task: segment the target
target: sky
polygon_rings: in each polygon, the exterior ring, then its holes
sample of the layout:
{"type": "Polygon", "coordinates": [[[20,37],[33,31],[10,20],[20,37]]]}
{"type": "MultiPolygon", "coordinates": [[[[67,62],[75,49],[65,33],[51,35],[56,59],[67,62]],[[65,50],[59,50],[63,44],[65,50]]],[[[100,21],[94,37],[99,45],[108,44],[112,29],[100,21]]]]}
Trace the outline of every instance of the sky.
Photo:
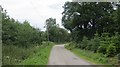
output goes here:
{"type": "Polygon", "coordinates": [[[10,14],[10,17],[14,18],[14,19],[19,21],[22,22],[25,20],[29,21],[30,25],[36,28],[38,28],[44,31],[45,30],[44,25],[45,27],[45,20],[51,17],[54,18],[56,18],[56,21],[58,25],[59,23],[60,27],[63,27],[61,23],[62,14],[61,14],[64,10],[62,7],[66,1],[70,1],[70,2],[73,0],[0,0],[0,6],[1,4],[3,8],[7,10],[8,14],[9,16],[10,14]]]}

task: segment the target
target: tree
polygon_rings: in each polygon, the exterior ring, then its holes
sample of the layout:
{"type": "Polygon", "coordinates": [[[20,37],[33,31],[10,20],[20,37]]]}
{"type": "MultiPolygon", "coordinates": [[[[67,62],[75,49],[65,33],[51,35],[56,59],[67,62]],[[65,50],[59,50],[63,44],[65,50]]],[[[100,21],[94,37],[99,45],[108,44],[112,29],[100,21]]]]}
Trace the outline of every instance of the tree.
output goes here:
{"type": "Polygon", "coordinates": [[[41,44],[43,40],[46,40],[44,39],[45,37],[41,35],[43,35],[42,31],[39,30],[41,29],[37,29],[31,26],[27,20],[26,19],[23,23],[19,23],[21,22],[15,20],[12,18],[11,18],[8,16],[6,11],[1,12],[3,13],[2,22],[2,38],[3,44],[10,45],[14,45],[22,47],[27,47],[25,48],[30,47],[35,45],[33,44],[41,44]]]}
{"type": "Polygon", "coordinates": [[[68,34],[67,30],[60,28],[58,24],[56,24],[56,19],[50,18],[46,20],[46,31],[49,41],[60,43],[63,42],[65,42],[69,39],[67,38],[69,34],[68,34]]]}
{"type": "Polygon", "coordinates": [[[105,2],[107,3],[99,2],[66,2],[63,7],[64,9],[63,13],[62,14],[62,25],[71,32],[72,41],[75,41],[77,44],[74,46],[76,47],[87,50],[92,50],[90,51],[102,53],[109,57],[112,57],[118,55],[120,51],[120,41],[119,43],[120,37],[120,5],[119,3],[105,2]],[[97,31],[97,36],[96,34],[97,31]]]}
{"type": "Polygon", "coordinates": [[[109,3],[100,3],[96,2],[90,3],[76,3],[66,2],[64,6],[63,5],[64,10],[62,19],[62,23],[65,28],[71,31],[71,33],[77,32],[74,35],[78,36],[79,39],[75,38],[78,40],[76,41],[81,40],[82,40],[83,36],[87,36],[89,38],[93,38],[95,33],[96,33],[97,30],[99,34],[100,34],[104,32],[110,32],[111,34],[111,31],[109,31],[109,26],[111,26],[111,24],[113,21],[112,19],[111,21],[110,14],[114,11],[113,6],[113,4],[108,2],[109,3]],[[76,35],[79,34],[81,35],[76,35]]]}

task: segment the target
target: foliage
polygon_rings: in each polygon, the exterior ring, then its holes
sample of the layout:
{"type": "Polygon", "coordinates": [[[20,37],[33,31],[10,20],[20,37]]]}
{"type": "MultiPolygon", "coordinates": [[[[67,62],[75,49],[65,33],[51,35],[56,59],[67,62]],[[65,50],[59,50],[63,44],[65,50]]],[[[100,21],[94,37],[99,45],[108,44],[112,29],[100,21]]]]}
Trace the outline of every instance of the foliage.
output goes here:
{"type": "Polygon", "coordinates": [[[38,49],[36,53],[32,54],[26,59],[19,64],[26,65],[47,65],[49,59],[50,51],[51,50],[53,45],[55,44],[51,42],[47,42],[49,43],[44,43],[44,45],[38,49]],[[48,46],[48,44],[49,44],[49,45],[48,46]],[[43,48],[44,48],[44,49],[43,50],[43,48]]]}
{"type": "Polygon", "coordinates": [[[92,51],[96,53],[96,52],[101,53],[102,53],[108,57],[112,57],[116,56],[119,52],[120,49],[118,48],[120,48],[119,45],[120,44],[119,41],[118,42],[120,35],[119,37],[117,33],[113,36],[109,36],[111,35],[107,33],[103,33],[101,37],[96,33],[94,38],[89,40],[88,39],[87,37],[84,37],[82,41],[75,45],[78,49],[79,48],[92,51]]]}
{"type": "Polygon", "coordinates": [[[78,48],[86,50],[89,50],[95,53],[101,53],[105,55],[107,57],[113,57],[120,53],[120,21],[120,5],[119,3],[105,2],[107,3],[99,2],[66,2],[63,7],[64,9],[63,13],[62,14],[62,25],[68,30],[69,30],[71,35],[72,41],[75,41],[76,43],[75,47],[78,48]],[[114,9],[115,8],[117,9],[114,9]]]}
{"type": "MultiPolygon", "coordinates": [[[[71,51],[77,55],[87,60],[91,61],[91,60],[92,59],[92,62],[94,60],[98,61],[101,63],[103,63],[103,58],[104,58],[104,61],[106,59],[104,55],[99,53],[94,53],[90,51],[84,50],[82,50],[78,48],[72,48],[72,50],[71,51]],[[100,61],[99,61],[101,59],[102,57],[102,60],[100,61]],[[89,58],[91,58],[90,60],[89,58]]],[[[71,45],[66,45],[67,49],[71,47],[73,45],[69,46],[71,45]]],[[[94,61],[94,62],[95,62],[96,61],[94,61]]]]}
{"type": "MultiPolygon", "coordinates": [[[[3,16],[2,17],[2,45],[3,43],[2,52],[3,54],[2,55],[3,61],[2,59],[2,64],[5,65],[16,65],[23,61],[24,60],[26,60],[30,56],[37,53],[39,51],[45,48],[46,47],[49,49],[50,52],[50,48],[53,47],[51,45],[51,43],[47,43],[50,45],[46,45],[48,44],[43,41],[46,41],[46,32],[44,32],[39,29],[32,27],[26,19],[23,23],[22,23],[18,21],[17,21],[14,19],[9,17],[9,14],[8,16],[6,11],[5,9],[4,11],[2,7],[2,11],[1,11],[3,16]],[[51,47],[48,47],[46,46],[51,46],[51,47]]],[[[49,51],[48,53],[47,51],[48,54],[45,54],[45,56],[47,55],[48,57],[49,51]]],[[[45,63],[48,61],[46,58],[45,63]]],[[[42,53],[43,55],[44,56],[44,52],[42,53]]],[[[42,63],[41,61],[40,63],[42,63]]]]}
{"type": "MultiPolygon", "coordinates": [[[[118,60],[117,57],[115,57],[109,58],[104,55],[105,54],[99,53],[95,53],[91,51],[87,50],[84,50],[77,48],[74,47],[74,49],[73,47],[71,51],[75,54],[81,58],[82,58],[88,61],[92,64],[96,64],[94,65],[99,64],[108,64],[106,65],[111,64],[109,65],[114,64],[118,64],[118,60]]],[[[68,43],[67,45],[65,45],[67,49],[68,49],[72,47],[72,44],[71,47],[68,43]]]]}
{"type": "Polygon", "coordinates": [[[116,46],[114,46],[114,43],[112,43],[107,47],[106,52],[107,54],[105,55],[110,56],[114,56],[116,53],[116,46]]]}
{"type": "Polygon", "coordinates": [[[97,52],[98,48],[100,46],[100,38],[99,35],[96,32],[95,37],[89,41],[89,43],[88,43],[89,47],[87,47],[87,49],[93,51],[93,52],[97,52]],[[90,45],[89,44],[90,44],[90,45]]]}
{"type": "Polygon", "coordinates": [[[27,64],[29,65],[36,64],[36,61],[38,65],[38,63],[41,64],[47,64],[48,59],[50,52],[51,49],[54,44],[55,43],[48,42],[44,42],[43,44],[38,46],[39,45],[37,45],[33,47],[28,48],[26,49],[27,48],[22,48],[12,45],[6,45],[8,46],[4,45],[3,46],[2,50],[3,48],[3,56],[2,59],[3,57],[2,63],[3,61],[3,65],[17,65],[21,63],[23,65],[24,64],[28,65],[27,64]],[[37,59],[33,61],[32,59],[35,58],[37,59]],[[39,59],[45,59],[43,60],[37,60],[39,59]],[[37,62],[37,61],[41,61],[42,62],[37,62]],[[49,45],[47,44],[49,43],[49,45]]]}
{"type": "Polygon", "coordinates": [[[73,50],[71,49],[75,48],[75,42],[69,42],[71,43],[67,43],[65,46],[65,48],[70,49],[68,50],[73,50]]]}
{"type": "Polygon", "coordinates": [[[40,44],[43,40],[41,36],[42,33],[41,32],[39,29],[36,29],[30,26],[28,22],[29,21],[24,21],[24,23],[23,24],[18,22],[13,21],[15,22],[11,21],[11,19],[7,19],[9,20],[6,22],[4,22],[4,19],[2,23],[3,23],[2,30],[3,28],[2,35],[3,33],[2,39],[3,43],[9,45],[11,44],[24,47],[29,47],[31,43],[32,44],[39,43],[40,44]]]}
{"type": "Polygon", "coordinates": [[[50,51],[51,48],[53,43],[48,43],[48,46],[45,41],[47,41],[48,38],[50,40],[48,41],[58,42],[56,43],[61,43],[61,42],[63,43],[68,41],[69,40],[68,36],[69,38],[69,33],[65,29],[58,27],[60,26],[56,24],[56,19],[54,19],[50,18],[46,20],[46,27],[47,27],[46,31],[41,31],[40,29],[32,27],[26,19],[23,23],[22,21],[22,23],[10,17],[7,14],[6,10],[5,9],[4,11],[2,7],[2,12],[1,10],[3,16],[2,19],[2,34],[3,50],[3,55],[2,53],[3,61],[3,65],[14,65],[19,63],[23,61],[24,60],[23,64],[47,64],[48,58],[50,51]],[[32,59],[36,58],[36,60],[34,60],[32,59]],[[32,56],[34,55],[35,57],[32,56]],[[48,36],[49,34],[49,38],[48,36]]]}
{"type": "Polygon", "coordinates": [[[118,11],[113,9],[113,5],[115,5],[114,3],[106,2],[108,3],[98,2],[91,2],[93,3],[85,2],[79,2],[81,3],[73,2],[66,2],[63,7],[64,9],[63,14],[62,12],[63,17],[62,18],[62,23],[65,28],[69,30],[70,30],[71,34],[72,34],[74,35],[72,36],[77,35],[77,38],[74,38],[74,40],[82,40],[85,35],[86,37],[91,38],[95,36],[93,35],[97,32],[96,31],[100,34],[104,32],[114,33],[113,32],[113,31],[120,32],[118,31],[113,29],[117,27],[112,25],[118,25],[114,23],[115,22],[113,21],[117,19],[113,19],[114,18],[110,15],[113,13],[116,11],[118,11]]]}
{"type": "Polygon", "coordinates": [[[53,42],[59,43],[63,43],[68,41],[69,40],[68,36],[69,38],[69,33],[67,32],[68,31],[62,28],[61,29],[57,23],[56,25],[56,19],[50,18],[46,20],[46,32],[49,40],[53,42]]]}

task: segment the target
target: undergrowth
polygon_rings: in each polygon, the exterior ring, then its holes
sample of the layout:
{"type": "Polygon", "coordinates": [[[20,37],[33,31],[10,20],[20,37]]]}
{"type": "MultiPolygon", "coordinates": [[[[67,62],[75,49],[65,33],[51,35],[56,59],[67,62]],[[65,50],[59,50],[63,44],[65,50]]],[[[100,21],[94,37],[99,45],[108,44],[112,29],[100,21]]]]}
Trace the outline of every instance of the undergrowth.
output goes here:
{"type": "Polygon", "coordinates": [[[2,47],[2,65],[19,65],[30,64],[28,65],[33,64],[47,64],[48,58],[48,56],[52,47],[54,44],[50,42],[44,42],[40,45],[41,44],[35,44],[35,46],[27,48],[24,48],[13,45],[5,45],[5,43],[2,47]],[[41,62],[36,62],[39,60],[41,62]],[[32,60],[35,59],[34,61],[32,60]]]}

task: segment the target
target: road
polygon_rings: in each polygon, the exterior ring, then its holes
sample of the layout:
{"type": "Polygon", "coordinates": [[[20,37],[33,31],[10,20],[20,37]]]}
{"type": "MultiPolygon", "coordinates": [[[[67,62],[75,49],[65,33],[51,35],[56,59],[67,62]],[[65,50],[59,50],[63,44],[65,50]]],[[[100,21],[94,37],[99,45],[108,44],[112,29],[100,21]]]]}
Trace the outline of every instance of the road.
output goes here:
{"type": "Polygon", "coordinates": [[[64,45],[57,45],[53,46],[53,47],[51,51],[50,58],[49,56],[49,61],[48,65],[92,65],[90,63],[78,57],[68,50],[64,48],[64,45]]]}

